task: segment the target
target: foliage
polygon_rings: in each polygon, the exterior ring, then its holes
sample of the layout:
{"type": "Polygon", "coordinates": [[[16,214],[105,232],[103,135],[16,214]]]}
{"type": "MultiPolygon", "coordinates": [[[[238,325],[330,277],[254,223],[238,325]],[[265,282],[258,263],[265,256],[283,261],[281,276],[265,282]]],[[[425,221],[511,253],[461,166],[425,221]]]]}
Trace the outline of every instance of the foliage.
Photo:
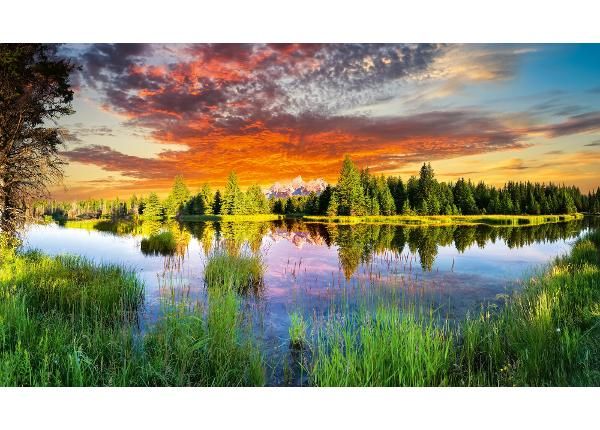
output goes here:
{"type": "Polygon", "coordinates": [[[62,179],[63,162],[59,155],[59,149],[62,142],[62,130],[51,126],[58,118],[73,113],[71,104],[73,97],[69,77],[75,66],[68,59],[59,58],[56,54],[56,47],[42,44],[0,44],[0,231],[14,235],[24,225],[28,214],[27,210],[32,202],[47,195],[47,186],[62,179]]]}
{"type": "Polygon", "coordinates": [[[207,287],[234,291],[244,293],[251,291],[255,293],[259,293],[263,285],[264,263],[259,255],[239,255],[233,254],[217,249],[209,257],[204,269],[204,277],[207,287]]]}
{"type": "Polygon", "coordinates": [[[380,304],[374,313],[363,307],[357,314],[346,308],[341,312],[331,314],[318,328],[316,337],[312,341],[312,350],[317,351],[309,372],[313,384],[331,386],[442,386],[597,386],[600,381],[600,312],[600,232],[596,231],[578,240],[569,255],[557,259],[547,270],[531,278],[522,291],[511,296],[500,310],[494,307],[484,308],[478,316],[451,326],[439,323],[434,308],[427,314],[412,306],[401,309],[380,304]]]}

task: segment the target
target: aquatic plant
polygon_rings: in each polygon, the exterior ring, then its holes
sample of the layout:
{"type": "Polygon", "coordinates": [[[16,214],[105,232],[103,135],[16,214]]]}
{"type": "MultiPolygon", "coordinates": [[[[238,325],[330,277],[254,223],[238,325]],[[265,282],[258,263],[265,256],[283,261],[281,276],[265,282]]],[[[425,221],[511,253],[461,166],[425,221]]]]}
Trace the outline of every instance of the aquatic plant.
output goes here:
{"type": "Polygon", "coordinates": [[[379,306],[374,313],[364,309],[355,314],[347,310],[341,314],[333,313],[319,329],[312,345],[316,353],[310,370],[311,382],[316,385],[353,386],[373,385],[428,386],[448,385],[463,386],[525,386],[598,385],[600,380],[600,241],[600,230],[578,240],[569,255],[558,258],[543,272],[529,280],[523,290],[509,297],[500,310],[485,307],[478,316],[452,326],[435,324],[436,319],[433,313],[426,317],[414,307],[402,310],[385,305],[379,306]]]}
{"type": "Polygon", "coordinates": [[[134,316],[143,299],[143,288],[134,273],[119,266],[93,263],[81,257],[67,255],[51,257],[35,251],[25,253],[19,254],[11,260],[4,261],[0,269],[0,285],[9,285],[27,299],[28,310],[38,313],[58,312],[76,319],[83,315],[107,321],[134,316]]]}
{"type": "Polygon", "coordinates": [[[364,309],[354,314],[333,316],[319,332],[314,344],[315,357],[313,366],[310,370],[311,383],[320,386],[436,386],[449,385],[454,357],[454,348],[452,334],[447,326],[438,327],[432,318],[426,318],[415,309],[403,313],[397,306],[381,305],[372,313],[364,309]]]}
{"type": "Polygon", "coordinates": [[[263,285],[263,279],[265,267],[260,254],[242,255],[233,255],[221,249],[216,249],[208,258],[207,262],[204,269],[204,275],[205,283],[208,288],[218,288],[235,291],[243,293],[250,291],[258,293],[263,285]]]}
{"type": "Polygon", "coordinates": [[[144,339],[144,382],[150,385],[185,386],[259,386],[265,384],[265,368],[260,350],[243,328],[238,300],[234,291],[210,291],[208,308],[205,314],[201,308],[180,303],[169,303],[164,315],[144,339]]]}
{"type": "Polygon", "coordinates": [[[290,340],[290,346],[293,348],[300,349],[306,344],[307,340],[307,324],[304,318],[300,312],[293,312],[289,315],[290,321],[290,326],[288,331],[290,340]]]}
{"type": "Polygon", "coordinates": [[[133,273],[118,266],[98,265],[77,257],[50,257],[34,252],[22,254],[3,250],[5,257],[0,265],[0,386],[126,386],[181,385],[232,386],[264,384],[265,366],[258,345],[250,336],[242,316],[235,291],[211,290],[207,309],[167,300],[164,306],[164,316],[143,335],[130,318],[122,318],[139,307],[143,288],[133,273]]]}

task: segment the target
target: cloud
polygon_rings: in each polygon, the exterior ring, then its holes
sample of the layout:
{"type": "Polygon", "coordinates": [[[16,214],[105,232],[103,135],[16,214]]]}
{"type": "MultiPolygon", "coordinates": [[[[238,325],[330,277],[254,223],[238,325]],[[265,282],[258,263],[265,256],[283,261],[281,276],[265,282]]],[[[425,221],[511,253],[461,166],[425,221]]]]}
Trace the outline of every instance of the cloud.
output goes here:
{"type": "Polygon", "coordinates": [[[88,145],[65,151],[60,153],[69,160],[85,164],[91,164],[96,165],[108,171],[116,171],[120,172],[124,175],[139,179],[144,178],[162,177],[165,165],[164,161],[153,159],[127,155],[113,149],[108,146],[100,145],[88,145]]]}
{"type": "MultiPolygon", "coordinates": [[[[553,124],[515,127],[503,116],[475,108],[428,109],[419,113],[388,111],[376,116],[358,112],[360,108],[392,99],[410,84],[435,80],[437,89],[445,94],[458,91],[464,82],[505,80],[514,76],[520,59],[528,48],[512,45],[487,47],[479,45],[455,46],[432,44],[261,44],[119,45],[98,44],[80,51],[81,79],[106,110],[119,116],[126,126],[176,150],[165,150],[153,158],[132,156],[105,145],[85,145],[63,152],[70,161],[99,167],[145,183],[170,180],[177,171],[196,181],[223,179],[229,170],[236,169],[245,183],[271,181],[300,174],[334,180],[343,154],[350,153],[360,166],[369,166],[376,172],[396,171],[407,163],[526,148],[530,134],[544,134],[552,137],[595,130],[599,123],[600,114],[580,114],[577,106],[558,106],[554,102],[538,108],[572,114],[567,120],[553,124]]],[[[84,127],[80,124],[69,128],[73,142],[83,144],[87,135],[110,136],[115,133],[107,127],[84,127]]]]}
{"type": "Polygon", "coordinates": [[[146,158],[127,155],[105,146],[91,145],[63,153],[70,161],[96,165],[106,170],[139,179],[171,179],[176,172],[200,180],[212,180],[216,177],[224,178],[227,172],[232,169],[242,172],[241,178],[244,183],[274,181],[283,176],[303,175],[335,179],[339,170],[340,158],[348,152],[360,166],[370,166],[376,172],[392,171],[402,164],[425,160],[431,160],[525,147],[523,136],[515,133],[495,119],[471,111],[451,112],[442,111],[401,117],[329,117],[313,116],[295,117],[290,115],[237,129],[235,134],[198,138],[186,126],[182,129],[170,128],[162,136],[158,131],[155,137],[185,143],[189,149],[182,151],[164,151],[155,158],[146,158]]]}
{"type": "Polygon", "coordinates": [[[591,147],[600,146],[600,139],[596,140],[595,140],[590,143],[583,145],[586,146],[591,147]]]}
{"type": "Polygon", "coordinates": [[[553,138],[568,135],[590,132],[600,130],[600,112],[596,111],[572,116],[561,122],[533,127],[528,131],[532,133],[542,133],[553,138]]]}

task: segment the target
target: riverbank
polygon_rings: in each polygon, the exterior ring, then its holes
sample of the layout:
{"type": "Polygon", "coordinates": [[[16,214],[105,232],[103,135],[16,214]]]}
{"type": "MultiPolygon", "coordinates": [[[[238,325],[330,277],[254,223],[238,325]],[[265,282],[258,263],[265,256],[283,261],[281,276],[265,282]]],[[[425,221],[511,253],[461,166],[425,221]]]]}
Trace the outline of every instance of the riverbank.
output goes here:
{"type": "Polygon", "coordinates": [[[543,224],[565,222],[581,219],[585,216],[579,213],[574,214],[554,215],[455,215],[449,216],[445,215],[433,216],[407,216],[403,215],[383,216],[304,216],[303,221],[308,222],[332,223],[341,224],[378,224],[401,225],[411,226],[418,225],[478,225],[501,226],[516,226],[539,225],[543,224]]]}
{"type": "Polygon", "coordinates": [[[596,231],[577,241],[569,255],[559,258],[542,273],[529,279],[522,291],[508,298],[501,310],[493,308],[483,309],[480,314],[452,327],[443,321],[436,325],[433,313],[413,308],[404,310],[384,305],[379,306],[375,312],[363,311],[332,316],[319,326],[308,349],[314,358],[307,370],[313,385],[326,386],[599,386],[600,380],[600,231],[596,231]]]}
{"type": "MultiPolygon", "coordinates": [[[[379,224],[409,226],[420,226],[435,225],[439,226],[458,225],[519,226],[527,226],[566,222],[582,219],[584,214],[576,213],[574,214],[552,215],[471,215],[407,216],[403,215],[385,216],[330,216],[265,214],[253,215],[183,215],[177,219],[184,222],[265,222],[289,219],[300,219],[306,222],[348,225],[357,224],[379,224]]],[[[136,222],[128,219],[112,221],[105,219],[89,219],[87,220],[68,220],[62,223],[65,227],[105,231],[125,230],[132,229],[136,222]]],[[[144,220],[140,217],[138,224],[144,220]]],[[[149,221],[162,222],[154,219],[149,221]]]]}
{"type": "Polygon", "coordinates": [[[2,249],[0,268],[0,386],[243,386],[264,385],[265,367],[259,348],[247,332],[248,328],[241,319],[239,298],[233,290],[210,290],[208,296],[208,309],[189,303],[177,303],[167,297],[162,302],[162,317],[144,333],[139,332],[137,321],[144,298],[144,288],[134,272],[117,265],[98,265],[79,257],[69,256],[50,257],[34,251],[23,253],[2,249]]]}
{"type": "MultiPolygon", "coordinates": [[[[262,354],[269,355],[260,340],[252,335],[248,317],[243,312],[245,295],[262,289],[260,260],[247,259],[251,255],[212,253],[205,269],[207,301],[200,306],[171,302],[167,287],[159,318],[140,333],[136,319],[143,304],[143,289],[134,272],[117,265],[96,264],[77,257],[52,257],[36,252],[3,251],[0,260],[0,385],[144,385],[264,385],[273,363],[264,360],[262,354]]],[[[302,358],[300,365],[311,385],[499,386],[600,385],[600,232],[596,231],[578,240],[567,257],[563,256],[525,282],[522,290],[499,307],[472,308],[471,318],[451,323],[445,320],[445,309],[431,308],[422,303],[403,307],[384,300],[374,307],[331,308],[325,320],[312,320],[310,314],[290,314],[290,359],[302,358]]]]}

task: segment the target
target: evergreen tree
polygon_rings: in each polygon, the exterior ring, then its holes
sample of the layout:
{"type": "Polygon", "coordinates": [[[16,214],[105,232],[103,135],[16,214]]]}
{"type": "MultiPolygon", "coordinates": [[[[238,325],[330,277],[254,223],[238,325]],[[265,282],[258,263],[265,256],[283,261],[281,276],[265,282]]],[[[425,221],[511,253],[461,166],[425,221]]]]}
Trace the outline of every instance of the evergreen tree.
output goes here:
{"type": "Polygon", "coordinates": [[[284,208],[284,213],[287,214],[292,214],[296,213],[296,207],[295,207],[293,199],[290,197],[289,196],[286,200],[286,202],[284,208]]]}
{"type": "Polygon", "coordinates": [[[214,196],[212,192],[209,184],[206,183],[202,185],[199,195],[198,210],[201,215],[209,215],[213,214],[214,196]]]}
{"type": "MultiPolygon", "coordinates": [[[[323,192],[319,195],[318,200],[318,214],[324,215],[327,214],[333,190],[331,186],[327,185],[323,192]]],[[[336,212],[337,214],[337,210],[336,208],[336,212]]]]}
{"type": "Polygon", "coordinates": [[[272,212],[275,214],[284,214],[284,209],[283,204],[281,199],[275,199],[273,203],[273,207],[272,212]]]}
{"type": "Polygon", "coordinates": [[[190,194],[189,190],[185,184],[182,176],[178,174],[175,178],[173,186],[170,194],[167,198],[165,202],[165,210],[167,218],[173,218],[178,215],[189,198],[190,194]]]}
{"type": "Polygon", "coordinates": [[[270,212],[270,208],[267,199],[260,186],[256,185],[252,185],[247,189],[245,197],[246,202],[245,207],[245,212],[248,214],[265,214],[270,212]]]}
{"type": "Polygon", "coordinates": [[[237,176],[233,170],[229,175],[227,184],[225,188],[221,210],[221,214],[234,215],[244,214],[245,210],[244,206],[245,202],[244,195],[239,187],[237,177],[237,176]]]}
{"type": "Polygon", "coordinates": [[[390,189],[383,175],[381,175],[377,180],[376,185],[379,207],[380,214],[385,215],[394,215],[396,212],[396,208],[394,199],[390,189]]]}
{"type": "Polygon", "coordinates": [[[148,198],[145,204],[143,214],[145,218],[153,219],[162,217],[163,213],[163,209],[160,203],[160,201],[156,193],[151,193],[148,198]]]}
{"type": "Polygon", "coordinates": [[[222,214],[222,205],[223,203],[220,190],[216,190],[213,201],[213,205],[212,210],[213,210],[213,214],[222,214]]]}
{"type": "Polygon", "coordinates": [[[463,178],[460,178],[455,185],[454,190],[454,201],[459,211],[464,215],[470,215],[479,213],[477,208],[473,193],[473,188],[471,184],[466,182],[463,178]]]}
{"type": "Polygon", "coordinates": [[[337,211],[339,215],[361,216],[366,214],[366,205],[363,187],[362,188],[360,173],[348,155],[343,162],[336,190],[337,200],[337,211]]]}
{"type": "Polygon", "coordinates": [[[404,206],[404,203],[407,198],[405,187],[403,182],[400,177],[387,177],[388,187],[389,188],[394,200],[394,205],[396,209],[397,213],[401,213],[404,206]]]}

